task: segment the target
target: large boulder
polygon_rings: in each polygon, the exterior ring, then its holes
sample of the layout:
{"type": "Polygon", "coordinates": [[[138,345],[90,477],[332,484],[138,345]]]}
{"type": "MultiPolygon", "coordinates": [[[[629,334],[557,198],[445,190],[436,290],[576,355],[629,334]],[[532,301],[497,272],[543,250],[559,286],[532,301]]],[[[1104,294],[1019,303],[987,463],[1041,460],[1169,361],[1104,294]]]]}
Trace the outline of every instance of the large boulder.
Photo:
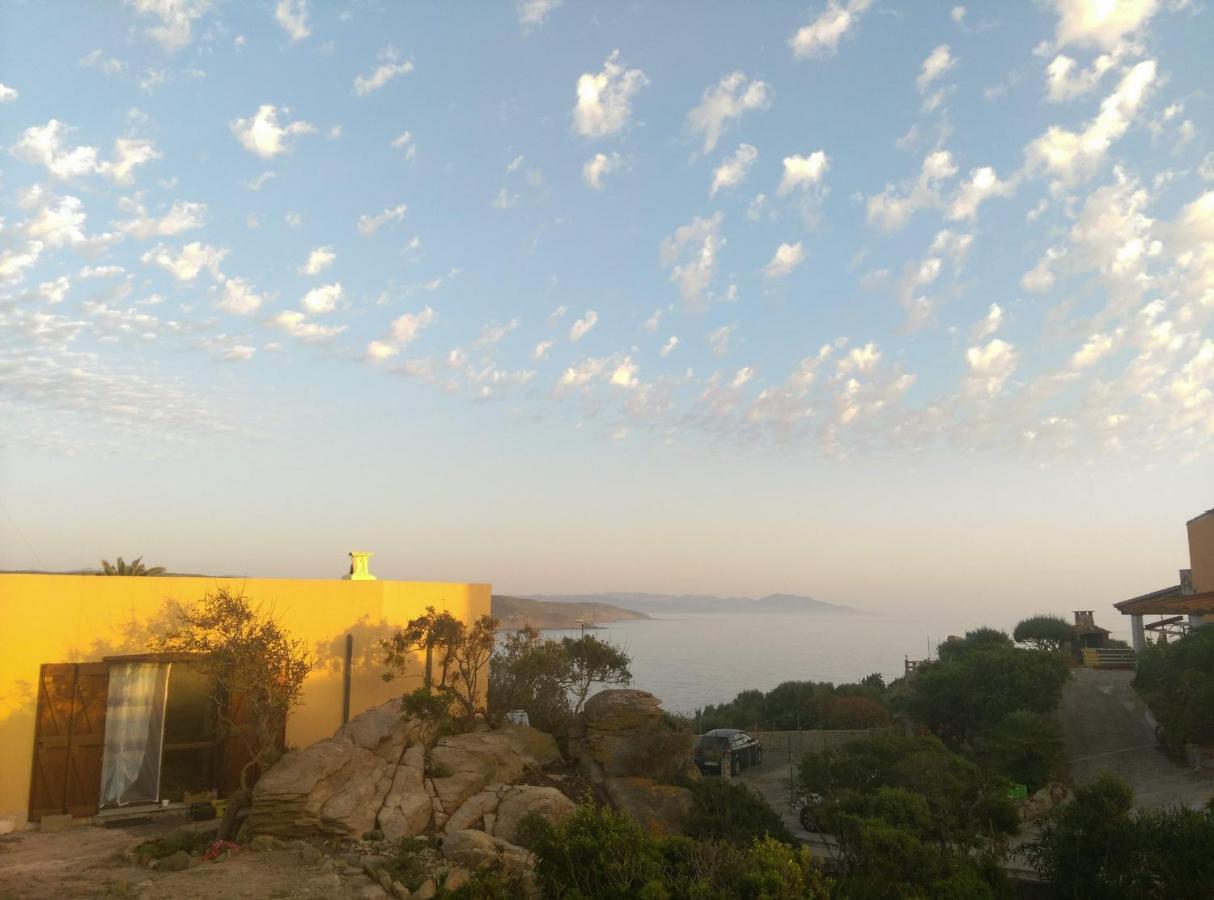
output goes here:
{"type": "Polygon", "coordinates": [[[518,826],[527,815],[534,813],[553,822],[560,822],[572,816],[576,807],[572,800],[553,787],[521,785],[507,790],[497,806],[492,832],[494,836],[512,843],[516,843],[518,826]]]}
{"type": "Polygon", "coordinates": [[[691,761],[693,735],[675,727],[663,713],[660,700],[648,692],[632,689],[603,690],[589,699],[570,732],[570,752],[596,784],[607,778],[634,776],[655,779],[694,778],[698,773],[691,761]]]}
{"type": "Polygon", "coordinates": [[[471,870],[492,869],[501,871],[509,877],[517,878],[522,882],[524,897],[538,896],[534,875],[535,859],[529,851],[501,839],[476,830],[460,830],[448,834],[443,840],[442,851],[445,858],[455,864],[471,870]]]}
{"type": "MultiPolygon", "coordinates": [[[[442,739],[431,749],[429,764],[433,777],[426,778],[425,733],[418,722],[404,719],[398,699],[355,716],[333,736],[286,755],[263,775],[253,791],[250,827],[254,833],[288,836],[311,834],[358,835],[379,828],[389,840],[415,836],[434,823],[440,827],[468,800],[489,785],[508,785],[519,779],[528,768],[543,766],[560,758],[554,738],[526,726],[510,725],[494,731],[463,734],[442,739]]],[[[466,817],[469,822],[484,821],[471,810],[466,817]]]]}
{"type": "Polygon", "coordinates": [[[692,792],[686,788],[657,782],[646,778],[625,776],[608,778],[605,783],[606,792],[614,807],[653,834],[679,835],[684,833],[684,825],[693,810],[694,800],[692,792]]]}

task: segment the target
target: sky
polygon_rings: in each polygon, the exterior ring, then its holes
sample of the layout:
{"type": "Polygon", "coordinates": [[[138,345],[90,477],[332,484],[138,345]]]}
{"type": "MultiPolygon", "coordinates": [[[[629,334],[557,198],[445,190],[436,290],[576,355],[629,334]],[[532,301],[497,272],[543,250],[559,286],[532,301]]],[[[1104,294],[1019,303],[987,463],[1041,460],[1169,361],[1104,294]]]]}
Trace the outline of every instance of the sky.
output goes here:
{"type": "Polygon", "coordinates": [[[549,0],[468,4],[293,0],[130,0],[0,4],[0,568],[76,569],[121,555],[183,571],[282,577],[338,577],[352,548],[372,550],[380,577],[487,582],[506,592],[656,591],[757,595],[782,590],[872,609],[1017,610],[1096,608],[1171,583],[1187,561],[1184,521],[1214,505],[1214,12],[1197,0],[1077,0],[955,5],[866,0],[758,4],[549,0]]]}

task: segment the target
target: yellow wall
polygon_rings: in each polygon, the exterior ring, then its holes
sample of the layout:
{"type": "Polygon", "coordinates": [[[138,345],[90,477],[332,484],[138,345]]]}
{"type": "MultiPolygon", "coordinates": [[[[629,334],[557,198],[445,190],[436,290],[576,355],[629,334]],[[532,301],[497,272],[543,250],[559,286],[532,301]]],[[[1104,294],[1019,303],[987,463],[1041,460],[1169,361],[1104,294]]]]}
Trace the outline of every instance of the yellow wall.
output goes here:
{"type": "Polygon", "coordinates": [[[374,642],[432,605],[468,622],[490,611],[490,586],[482,584],[371,581],[92,576],[0,574],[0,829],[8,822],[21,829],[27,816],[39,668],[44,663],[100,661],[104,656],[150,652],[150,639],[170,600],[190,601],[222,586],[243,591],[251,600],[265,605],[292,636],[307,642],[317,662],[305,685],[303,703],[289,718],[287,744],[300,747],[331,734],[340,724],[345,634],[354,634],[350,715],[398,695],[411,686],[412,680],[384,683],[374,642]]]}
{"type": "Polygon", "coordinates": [[[1210,511],[1187,523],[1190,558],[1194,590],[1198,593],[1214,591],[1214,511],[1210,511]]]}

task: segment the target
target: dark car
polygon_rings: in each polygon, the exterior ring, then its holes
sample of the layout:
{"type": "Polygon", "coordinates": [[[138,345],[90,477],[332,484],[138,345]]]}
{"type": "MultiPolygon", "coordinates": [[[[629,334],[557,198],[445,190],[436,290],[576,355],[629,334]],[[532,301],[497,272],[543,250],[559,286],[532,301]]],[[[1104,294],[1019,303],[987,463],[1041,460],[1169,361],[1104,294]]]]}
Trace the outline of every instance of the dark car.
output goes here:
{"type": "Polygon", "coordinates": [[[716,771],[719,775],[728,766],[731,775],[737,775],[741,769],[759,765],[762,761],[763,752],[760,742],[745,732],[735,729],[714,729],[701,736],[695,746],[693,753],[694,762],[701,772],[716,771]]]}

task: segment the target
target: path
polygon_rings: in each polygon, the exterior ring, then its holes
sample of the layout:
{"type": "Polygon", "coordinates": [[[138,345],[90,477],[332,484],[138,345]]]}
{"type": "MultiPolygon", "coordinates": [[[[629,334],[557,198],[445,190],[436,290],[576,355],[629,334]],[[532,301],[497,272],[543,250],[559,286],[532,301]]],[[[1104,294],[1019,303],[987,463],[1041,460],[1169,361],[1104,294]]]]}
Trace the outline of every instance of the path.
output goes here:
{"type": "Polygon", "coordinates": [[[1102,772],[1110,772],[1124,779],[1135,790],[1136,805],[1146,808],[1159,808],[1179,804],[1200,808],[1214,793],[1214,778],[1200,775],[1190,768],[1175,764],[1156,747],[1154,722],[1145,704],[1131,686],[1134,671],[1075,669],[1064,689],[1059,714],[1073,781],[1077,785],[1087,784],[1102,772]]]}

